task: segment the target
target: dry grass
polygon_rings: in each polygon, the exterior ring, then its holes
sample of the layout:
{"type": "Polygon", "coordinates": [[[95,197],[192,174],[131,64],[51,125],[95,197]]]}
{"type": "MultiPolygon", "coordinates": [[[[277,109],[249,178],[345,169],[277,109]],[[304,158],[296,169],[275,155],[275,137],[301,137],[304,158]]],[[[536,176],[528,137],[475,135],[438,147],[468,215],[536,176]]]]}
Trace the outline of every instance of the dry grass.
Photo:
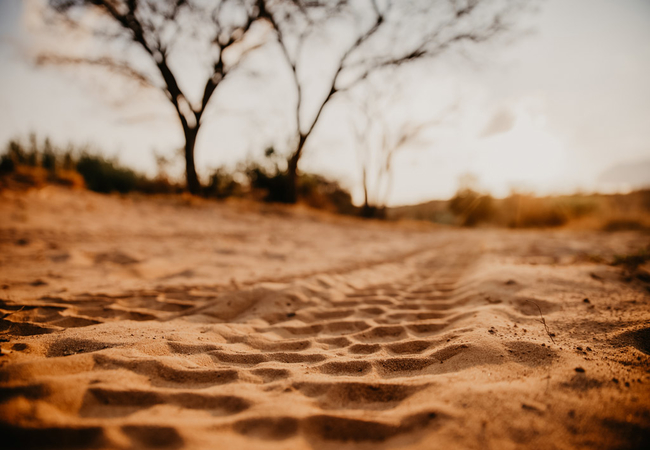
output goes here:
{"type": "Polygon", "coordinates": [[[562,227],[608,231],[650,231],[650,190],[643,190],[625,194],[606,195],[602,194],[579,194],[563,196],[539,197],[528,194],[514,193],[503,199],[495,199],[487,195],[469,192],[462,192],[449,201],[436,201],[415,205],[393,208],[388,211],[388,218],[398,220],[413,219],[465,226],[480,226],[485,225],[512,228],[545,228],[562,227]]]}

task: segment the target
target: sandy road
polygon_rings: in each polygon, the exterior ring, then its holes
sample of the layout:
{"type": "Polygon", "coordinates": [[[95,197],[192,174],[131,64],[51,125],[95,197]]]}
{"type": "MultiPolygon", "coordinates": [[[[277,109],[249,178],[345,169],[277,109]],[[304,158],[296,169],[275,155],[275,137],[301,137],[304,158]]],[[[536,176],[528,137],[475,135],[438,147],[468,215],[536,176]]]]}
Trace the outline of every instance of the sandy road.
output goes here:
{"type": "MultiPolygon", "coordinates": [[[[418,230],[327,218],[307,213],[263,213],[224,206],[134,205],[119,199],[90,197],[95,209],[89,212],[81,208],[75,225],[49,225],[37,199],[22,199],[27,220],[19,219],[1,231],[4,270],[14,256],[16,263],[2,274],[5,292],[0,309],[3,356],[0,360],[0,417],[3,441],[11,448],[437,448],[643,448],[650,440],[650,297],[647,284],[593,258],[624,252],[647,245],[647,235],[597,233],[418,230]],[[152,236],[141,231],[154,223],[173,221],[180,207],[193,224],[178,222],[152,236]],[[185,277],[160,276],[180,260],[185,277]],[[215,252],[230,265],[209,266],[215,252]],[[138,223],[134,218],[144,208],[151,209],[138,223]],[[153,246],[165,234],[164,251],[153,246]],[[136,223],[112,222],[116,215],[136,223]],[[51,252],[72,256],[52,260],[51,252]],[[28,283],[32,278],[42,279],[46,284],[28,283]],[[539,320],[541,309],[549,331],[539,320]],[[94,226],[98,214],[107,219],[94,226]]],[[[55,191],[46,201],[78,204],[79,200],[55,191]]]]}

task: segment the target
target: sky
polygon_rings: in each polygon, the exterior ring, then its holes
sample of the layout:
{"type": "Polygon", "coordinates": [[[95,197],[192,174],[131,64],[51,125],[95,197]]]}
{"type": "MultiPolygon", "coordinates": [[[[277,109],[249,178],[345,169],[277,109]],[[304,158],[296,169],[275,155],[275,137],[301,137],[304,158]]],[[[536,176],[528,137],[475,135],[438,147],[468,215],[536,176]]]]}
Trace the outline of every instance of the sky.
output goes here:
{"type": "MultiPolygon", "coordinates": [[[[476,174],[479,188],[496,196],[506,196],[513,188],[543,194],[627,189],[624,184],[604,185],[598,177],[613,166],[650,161],[650,2],[646,0],[548,0],[540,3],[539,11],[524,18],[521,26],[531,31],[511,42],[481,47],[467,59],[449,55],[395,75],[390,85],[399,86],[398,95],[388,96],[384,108],[400,112],[406,125],[434,119],[436,125],[397,155],[393,165],[393,182],[388,201],[391,206],[452,197],[463,174],[476,174]]],[[[92,77],[78,71],[36,67],[32,60],[38,41],[28,5],[18,0],[0,0],[0,144],[33,131],[57,142],[91,143],[128,165],[151,174],[156,172],[154,153],[173,156],[184,141],[170,104],[158,94],[118,89],[111,79],[92,77]]],[[[196,158],[203,177],[210,168],[260,156],[266,146],[287,147],[291,125],[292,96],[288,73],[274,66],[263,76],[245,76],[217,94],[198,140],[196,158]]],[[[351,190],[357,204],[362,200],[359,142],[353,133],[358,116],[353,102],[343,96],[329,105],[307,145],[300,169],[334,177],[351,190]]]]}

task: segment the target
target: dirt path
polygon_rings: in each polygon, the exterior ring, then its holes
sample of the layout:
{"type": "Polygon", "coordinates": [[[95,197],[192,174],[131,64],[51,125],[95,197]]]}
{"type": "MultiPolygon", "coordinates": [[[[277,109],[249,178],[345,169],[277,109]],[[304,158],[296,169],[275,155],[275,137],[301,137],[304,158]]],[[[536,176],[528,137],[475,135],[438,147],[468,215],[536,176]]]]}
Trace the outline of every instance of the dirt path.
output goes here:
{"type": "MultiPolygon", "coordinates": [[[[292,224],[321,236],[322,242],[302,252],[307,263],[294,265],[289,258],[279,273],[262,260],[255,278],[229,283],[227,274],[213,282],[165,280],[123,274],[120,264],[99,262],[77,269],[88,278],[80,288],[73,283],[57,295],[60,285],[35,286],[19,284],[30,276],[27,268],[14,268],[17,279],[5,278],[6,285],[18,284],[16,296],[5,295],[0,307],[3,356],[0,360],[0,426],[3,444],[11,448],[271,448],[283,449],[398,448],[648,448],[650,419],[650,297],[646,281],[626,278],[621,269],[595,262],[596,256],[628,251],[648,243],[648,236],[537,232],[405,230],[308,216],[276,216],[268,224],[259,212],[230,212],[224,223],[248,233],[247,222],[254,221],[256,233],[238,247],[238,253],[279,252],[272,244],[258,248],[271,235],[292,224]],[[102,272],[129,283],[96,289],[102,272]],[[540,322],[540,309],[548,328],[540,322]]],[[[34,242],[48,233],[15,225],[14,232],[34,242]]],[[[301,250],[289,230],[280,244],[301,250]]],[[[25,246],[5,244],[4,250],[25,255],[25,246]]],[[[131,269],[147,263],[148,253],[142,250],[131,269]]],[[[185,238],[170,236],[167,245],[182,247],[185,238]]],[[[74,244],[101,253],[87,241],[74,244]]],[[[187,270],[208,271],[198,263],[187,270]]],[[[130,248],[117,247],[126,256],[130,248]]],[[[245,261],[254,267],[256,257],[245,261]]]]}

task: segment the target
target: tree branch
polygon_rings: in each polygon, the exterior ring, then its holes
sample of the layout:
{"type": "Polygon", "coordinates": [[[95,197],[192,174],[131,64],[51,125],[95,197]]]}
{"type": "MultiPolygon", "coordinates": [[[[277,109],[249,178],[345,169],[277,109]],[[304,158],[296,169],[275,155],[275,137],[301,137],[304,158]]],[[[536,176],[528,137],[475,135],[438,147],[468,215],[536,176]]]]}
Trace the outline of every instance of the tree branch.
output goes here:
{"type": "Polygon", "coordinates": [[[35,62],[38,65],[83,65],[101,67],[108,70],[131,79],[146,87],[151,87],[160,89],[148,76],[134,69],[124,62],[118,61],[108,57],[101,57],[96,59],[92,59],[44,53],[37,56],[35,62]]]}
{"type": "Polygon", "coordinates": [[[260,19],[260,4],[264,5],[264,0],[257,0],[256,9],[247,12],[247,20],[243,25],[232,30],[226,42],[222,45],[219,41],[219,36],[223,29],[219,21],[219,11],[224,3],[220,4],[213,20],[217,26],[217,34],[212,42],[219,46],[219,55],[217,60],[213,65],[213,72],[206,83],[199,108],[193,110],[198,124],[201,118],[210,100],[218,85],[226,76],[231,70],[235,69],[247,53],[253,49],[259,48],[260,44],[244,51],[240,57],[238,62],[227,69],[223,60],[223,55],[226,50],[242,42],[243,38],[257,20],[260,19]]]}
{"type": "MultiPolygon", "coordinates": [[[[385,15],[379,9],[375,0],[371,0],[372,7],[376,14],[376,19],[372,26],[364,33],[357,38],[354,42],[346,51],[340,59],[334,76],[331,83],[329,92],[317,111],[316,115],[308,129],[304,134],[305,139],[310,135],[319,119],[325,107],[334,95],[334,94],[340,90],[336,86],[339,77],[349,56],[365,42],[375,34],[380,28],[385,19],[385,15]]],[[[391,4],[389,1],[387,8],[388,10],[391,4]]]]}

